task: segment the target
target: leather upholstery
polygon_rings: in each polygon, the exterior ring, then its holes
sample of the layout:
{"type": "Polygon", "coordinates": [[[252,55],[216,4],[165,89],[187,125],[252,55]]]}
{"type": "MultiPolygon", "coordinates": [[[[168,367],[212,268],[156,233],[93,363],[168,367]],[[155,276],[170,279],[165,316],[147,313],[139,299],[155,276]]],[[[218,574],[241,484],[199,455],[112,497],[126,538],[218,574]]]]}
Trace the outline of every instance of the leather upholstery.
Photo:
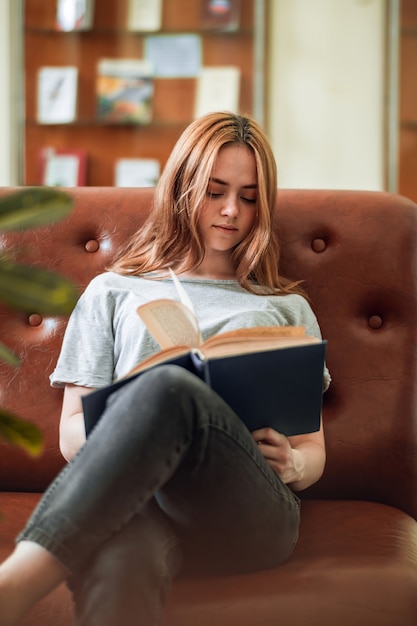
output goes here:
{"type": "MultiPolygon", "coordinates": [[[[406,198],[379,192],[300,190],[281,190],[278,195],[277,222],[282,247],[282,272],[304,282],[328,346],[328,365],[334,381],[323,399],[328,458],[324,476],[318,484],[303,493],[300,540],[290,561],[277,569],[249,575],[215,579],[177,580],[169,603],[167,626],[243,626],[313,625],[414,626],[417,622],[417,361],[417,206],[406,198]]],[[[63,464],[57,445],[61,392],[50,388],[48,377],[56,359],[66,320],[15,313],[0,307],[0,339],[22,356],[22,365],[16,370],[0,362],[0,405],[38,423],[45,434],[45,452],[37,461],[17,449],[0,442],[0,559],[5,557],[39,496],[63,464]]],[[[75,281],[81,291],[92,277],[103,269],[118,245],[143,222],[152,202],[152,189],[81,188],[72,190],[76,203],[72,215],[63,222],[28,233],[0,233],[0,248],[6,252],[17,246],[24,259],[60,271],[75,281]]],[[[71,623],[71,601],[64,585],[37,606],[23,622],[23,626],[65,626],[71,623]]]]}

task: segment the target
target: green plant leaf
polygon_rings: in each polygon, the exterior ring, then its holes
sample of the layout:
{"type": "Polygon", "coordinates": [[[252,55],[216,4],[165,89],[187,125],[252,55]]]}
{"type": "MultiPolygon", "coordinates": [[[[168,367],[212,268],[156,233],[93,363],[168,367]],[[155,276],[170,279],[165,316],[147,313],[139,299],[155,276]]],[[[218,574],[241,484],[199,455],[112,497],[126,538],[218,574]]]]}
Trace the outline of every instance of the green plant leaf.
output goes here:
{"type": "Polygon", "coordinates": [[[0,258],[0,301],[13,308],[24,312],[52,315],[65,315],[71,312],[78,298],[78,294],[74,284],[62,276],[41,268],[15,263],[8,259],[0,258]]]}
{"type": "Polygon", "coordinates": [[[24,189],[5,196],[0,197],[0,230],[23,230],[32,228],[58,221],[69,214],[73,206],[73,199],[67,193],[52,188],[40,187],[33,187],[24,189]]]}
{"type": "Polygon", "coordinates": [[[0,409],[0,436],[9,443],[22,448],[31,456],[38,456],[42,452],[43,436],[41,432],[35,424],[22,419],[3,409],[0,409]]]}
{"type": "Polygon", "coordinates": [[[17,367],[20,363],[20,359],[6,346],[0,342],[0,360],[4,361],[5,362],[14,367],[17,367]]]}

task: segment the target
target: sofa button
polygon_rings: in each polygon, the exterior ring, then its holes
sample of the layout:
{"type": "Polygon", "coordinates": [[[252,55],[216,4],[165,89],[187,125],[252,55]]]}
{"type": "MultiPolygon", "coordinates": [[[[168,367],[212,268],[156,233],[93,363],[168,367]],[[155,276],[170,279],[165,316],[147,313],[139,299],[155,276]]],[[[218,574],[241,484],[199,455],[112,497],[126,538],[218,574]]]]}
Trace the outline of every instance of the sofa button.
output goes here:
{"type": "Polygon", "coordinates": [[[383,326],[383,322],[382,318],[378,315],[372,315],[371,317],[370,315],[368,322],[369,326],[373,329],[379,329],[383,326]]]}
{"type": "Polygon", "coordinates": [[[319,253],[324,251],[326,248],[326,243],[324,239],[320,238],[317,238],[312,241],[312,248],[315,252],[319,253]]]}
{"type": "Polygon", "coordinates": [[[29,316],[28,321],[29,325],[33,327],[36,327],[41,325],[43,320],[42,316],[40,314],[34,313],[29,316]]]}
{"type": "Polygon", "coordinates": [[[92,253],[97,252],[99,248],[99,244],[97,240],[91,239],[85,244],[85,248],[87,252],[92,253]]]}

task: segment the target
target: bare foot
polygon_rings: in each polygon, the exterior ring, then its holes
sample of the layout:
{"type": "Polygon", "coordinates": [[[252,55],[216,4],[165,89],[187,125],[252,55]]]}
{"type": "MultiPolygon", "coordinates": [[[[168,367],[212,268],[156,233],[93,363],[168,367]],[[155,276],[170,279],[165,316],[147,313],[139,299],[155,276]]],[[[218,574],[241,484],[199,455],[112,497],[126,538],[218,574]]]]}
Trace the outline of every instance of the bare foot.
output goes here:
{"type": "Polygon", "coordinates": [[[38,544],[28,541],[21,541],[9,558],[0,565],[0,626],[14,626],[30,608],[67,578],[67,571],[52,554],[38,544]]]}

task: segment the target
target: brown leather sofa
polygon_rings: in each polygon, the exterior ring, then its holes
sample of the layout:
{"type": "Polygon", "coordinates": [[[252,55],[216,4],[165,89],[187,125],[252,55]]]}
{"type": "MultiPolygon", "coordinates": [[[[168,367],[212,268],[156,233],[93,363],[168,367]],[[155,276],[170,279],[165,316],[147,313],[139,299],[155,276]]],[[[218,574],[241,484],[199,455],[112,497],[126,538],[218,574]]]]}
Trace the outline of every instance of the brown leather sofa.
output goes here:
{"type": "MultiPolygon", "coordinates": [[[[175,583],[167,611],[167,626],[346,626],[416,626],[417,618],[417,206],[405,198],[377,192],[281,190],[278,197],[277,216],[282,248],[282,269],[289,277],[303,278],[328,345],[328,363],[334,382],[324,398],[324,416],[328,454],[326,472],[318,484],[303,494],[300,540],[291,559],[279,568],[250,575],[188,580],[181,578],[175,583]]],[[[56,446],[61,392],[49,388],[48,376],[57,357],[66,320],[55,318],[42,319],[35,310],[30,316],[1,309],[1,339],[24,359],[18,371],[0,363],[0,404],[38,423],[46,437],[44,455],[35,461],[16,448],[0,443],[0,559],[4,558],[40,495],[64,463],[56,446]]],[[[73,279],[81,290],[105,265],[120,242],[141,225],[149,209],[153,191],[148,189],[82,188],[73,191],[76,206],[69,220],[25,234],[0,235],[2,249],[18,244],[28,260],[56,269],[73,279]]],[[[71,599],[64,585],[39,604],[21,624],[25,626],[65,626],[71,623],[71,599]]]]}

